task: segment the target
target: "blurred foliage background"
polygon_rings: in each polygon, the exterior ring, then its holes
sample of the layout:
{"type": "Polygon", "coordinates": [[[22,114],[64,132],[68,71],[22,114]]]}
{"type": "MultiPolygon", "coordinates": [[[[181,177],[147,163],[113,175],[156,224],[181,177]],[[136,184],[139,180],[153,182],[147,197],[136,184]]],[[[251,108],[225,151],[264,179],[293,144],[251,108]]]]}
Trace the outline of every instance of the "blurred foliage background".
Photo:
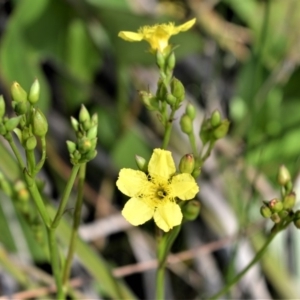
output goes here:
{"type": "MultiPolygon", "coordinates": [[[[149,159],[152,149],[161,145],[162,131],[156,116],[146,111],[138,97],[138,90],[147,89],[154,92],[158,76],[154,58],[147,51],[147,43],[127,43],[117,37],[119,30],[136,31],[140,26],[171,21],[179,24],[196,16],[198,22],[193,29],[172,38],[171,43],[177,45],[175,76],[185,84],[187,99],[197,107],[197,132],[204,116],[217,108],[232,122],[228,137],[218,142],[212,155],[203,168],[199,198],[202,204],[201,215],[193,222],[185,225],[172,250],[175,254],[169,266],[167,289],[168,299],[203,299],[216,292],[249,262],[263,241],[270,224],[262,219],[259,212],[260,202],[280,195],[275,182],[278,168],[282,163],[288,167],[295,181],[295,189],[299,191],[300,114],[300,0],[189,0],[185,1],[131,0],[21,0],[0,0],[0,92],[10,101],[10,86],[15,80],[28,90],[34,79],[38,78],[41,84],[40,108],[46,113],[50,125],[46,167],[41,175],[46,184],[45,191],[51,205],[55,206],[70,172],[65,140],[71,136],[70,115],[77,115],[82,102],[91,111],[99,114],[98,156],[88,166],[85,190],[85,204],[80,231],[81,238],[73,268],[73,282],[81,298],[119,298],[115,291],[122,286],[132,298],[153,299],[155,246],[152,236],[154,224],[150,222],[139,228],[131,228],[119,214],[126,200],[115,188],[118,170],[123,167],[135,167],[135,154],[149,159]],[[110,287],[105,276],[107,265],[120,280],[110,287]]],[[[15,298],[34,298],[49,294],[50,290],[40,288],[52,284],[44,238],[36,239],[33,225],[25,222],[18,203],[12,202],[0,193],[0,295],[9,295],[19,292],[15,298]]],[[[277,237],[259,265],[252,269],[232,291],[228,298],[271,299],[299,299],[300,261],[300,233],[292,227],[277,237]]],[[[13,184],[21,175],[5,142],[1,139],[0,170],[13,184]]],[[[177,161],[183,154],[191,152],[185,136],[175,126],[170,147],[177,161]]],[[[72,198],[64,222],[58,233],[62,249],[65,245],[70,226],[68,219],[74,203],[72,198]]]]}

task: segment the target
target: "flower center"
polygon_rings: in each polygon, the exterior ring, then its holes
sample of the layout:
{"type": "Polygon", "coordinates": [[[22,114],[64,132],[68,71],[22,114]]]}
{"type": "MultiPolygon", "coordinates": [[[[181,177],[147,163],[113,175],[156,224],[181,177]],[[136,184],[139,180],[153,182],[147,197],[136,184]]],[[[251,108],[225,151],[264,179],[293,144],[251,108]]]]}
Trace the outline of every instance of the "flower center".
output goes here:
{"type": "Polygon", "coordinates": [[[167,195],[167,192],[162,188],[158,188],[158,190],[156,192],[156,196],[159,200],[163,200],[167,195]]]}

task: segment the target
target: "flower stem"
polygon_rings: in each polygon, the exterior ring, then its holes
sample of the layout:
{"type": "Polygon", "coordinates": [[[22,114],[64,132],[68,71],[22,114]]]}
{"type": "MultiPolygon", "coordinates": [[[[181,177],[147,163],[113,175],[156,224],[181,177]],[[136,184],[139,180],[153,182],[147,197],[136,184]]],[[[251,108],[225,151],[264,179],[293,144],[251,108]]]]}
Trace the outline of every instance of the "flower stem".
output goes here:
{"type": "Polygon", "coordinates": [[[74,213],[73,222],[73,226],[70,240],[68,252],[63,272],[62,282],[63,284],[64,290],[67,289],[67,280],[68,282],[71,267],[72,259],[74,254],[76,243],[76,241],[78,230],[80,223],[81,210],[83,201],[83,190],[85,178],[86,170],[86,164],[82,164],[80,168],[78,178],[79,176],[77,200],[74,213]]]}
{"type": "Polygon", "coordinates": [[[15,157],[16,157],[19,164],[23,172],[24,168],[25,170],[25,165],[23,161],[22,157],[18,150],[18,149],[15,144],[12,137],[11,133],[10,133],[5,136],[5,137],[8,142],[9,142],[10,146],[14,153],[15,157]]]}
{"type": "Polygon", "coordinates": [[[76,165],[74,165],[72,169],[71,174],[68,181],[66,186],[57,212],[53,221],[51,225],[52,228],[56,228],[58,225],[61,218],[63,214],[67,203],[69,198],[70,193],[75,181],[78,171],[80,167],[80,164],[76,165]]]}
{"type": "Polygon", "coordinates": [[[174,110],[172,110],[167,122],[166,126],[165,127],[164,137],[162,147],[162,149],[166,149],[169,143],[172,129],[173,119],[176,111],[174,110]]]}
{"type": "Polygon", "coordinates": [[[237,283],[261,258],[265,252],[269,245],[277,234],[280,231],[288,226],[292,220],[290,220],[276,230],[272,231],[265,243],[262,247],[256,254],[255,256],[249,264],[229,282],[229,283],[213,296],[209,297],[209,299],[217,299],[221,296],[229,291],[233,285],[237,283]]]}

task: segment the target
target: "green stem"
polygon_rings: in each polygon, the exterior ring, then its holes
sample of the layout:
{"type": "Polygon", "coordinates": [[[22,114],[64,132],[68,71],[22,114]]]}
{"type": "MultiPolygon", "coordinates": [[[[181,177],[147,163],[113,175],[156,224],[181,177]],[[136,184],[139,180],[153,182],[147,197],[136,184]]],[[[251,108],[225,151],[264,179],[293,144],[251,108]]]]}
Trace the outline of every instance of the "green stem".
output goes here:
{"type": "Polygon", "coordinates": [[[176,111],[174,110],[172,110],[167,122],[167,125],[165,127],[164,139],[163,140],[162,149],[166,149],[169,143],[172,129],[173,119],[176,111]]]}
{"type": "Polygon", "coordinates": [[[36,162],[35,161],[34,151],[32,150],[26,150],[27,167],[30,175],[34,178],[35,173],[34,172],[36,162]]]}
{"type": "Polygon", "coordinates": [[[58,225],[61,218],[63,214],[67,203],[69,198],[70,193],[74,184],[78,171],[80,167],[80,164],[76,165],[74,165],[72,169],[71,174],[68,181],[63,194],[58,210],[54,219],[51,225],[52,228],[56,228],[58,225]]]}
{"type": "Polygon", "coordinates": [[[61,273],[59,259],[58,249],[57,242],[55,236],[55,228],[47,228],[48,238],[49,248],[50,252],[50,256],[52,271],[54,275],[57,288],[57,293],[56,297],[61,300],[65,299],[65,295],[63,289],[61,277],[61,273]]]}
{"type": "Polygon", "coordinates": [[[161,300],[165,298],[164,296],[165,276],[165,267],[168,255],[173,244],[180,231],[182,225],[178,225],[180,226],[177,226],[161,238],[158,245],[157,258],[158,256],[158,267],[156,277],[156,298],[157,300],[161,300]]]}
{"type": "Polygon", "coordinates": [[[197,152],[197,150],[195,136],[193,131],[192,133],[191,133],[188,135],[189,139],[192,149],[194,156],[195,158],[197,155],[198,150],[197,152]]]}
{"type": "Polygon", "coordinates": [[[46,157],[46,140],[44,135],[42,138],[41,136],[42,152],[42,156],[40,160],[36,166],[34,172],[34,174],[37,174],[41,169],[44,164],[46,157]]]}
{"type": "Polygon", "coordinates": [[[81,211],[83,200],[83,192],[86,170],[86,164],[82,164],[80,168],[78,178],[79,176],[77,200],[75,208],[73,221],[73,225],[68,252],[63,272],[63,279],[62,279],[64,290],[68,289],[67,288],[67,280],[68,282],[71,266],[72,260],[75,250],[76,243],[78,230],[80,223],[81,211]]]}
{"type": "Polygon", "coordinates": [[[10,133],[5,136],[5,137],[9,143],[11,148],[13,151],[22,170],[22,172],[25,168],[26,167],[24,163],[21,155],[18,150],[18,149],[15,144],[12,137],[11,133],[10,133]]]}
{"type": "Polygon", "coordinates": [[[210,299],[217,299],[221,296],[229,291],[233,285],[237,283],[261,258],[265,252],[269,245],[277,234],[279,232],[283,229],[287,227],[292,221],[293,220],[289,220],[289,221],[285,223],[279,228],[271,233],[265,243],[262,247],[256,254],[255,256],[249,264],[238,274],[232,279],[230,283],[229,283],[217,293],[209,298],[210,299]]]}

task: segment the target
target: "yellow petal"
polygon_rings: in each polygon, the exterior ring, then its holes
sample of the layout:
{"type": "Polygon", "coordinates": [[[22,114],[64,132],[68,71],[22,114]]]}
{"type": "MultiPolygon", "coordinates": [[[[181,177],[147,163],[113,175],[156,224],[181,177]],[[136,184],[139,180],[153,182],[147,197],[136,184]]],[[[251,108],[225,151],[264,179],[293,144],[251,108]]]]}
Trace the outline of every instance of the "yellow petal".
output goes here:
{"type": "Polygon", "coordinates": [[[165,179],[169,179],[171,175],[173,175],[176,171],[176,169],[175,164],[170,151],[168,151],[161,149],[154,149],[154,151],[149,162],[148,169],[150,175],[153,176],[157,176],[161,177],[165,179]]]}
{"type": "Polygon", "coordinates": [[[118,37],[119,37],[127,41],[133,42],[140,41],[143,39],[143,35],[138,33],[126,31],[121,31],[120,33],[119,31],[118,37]]]}
{"type": "Polygon", "coordinates": [[[135,226],[140,225],[144,223],[152,218],[154,213],[154,208],[147,205],[142,199],[136,198],[131,198],[125,205],[122,211],[122,214],[126,220],[130,223],[135,226]]]}
{"type": "Polygon", "coordinates": [[[186,173],[182,173],[174,176],[170,185],[171,186],[172,194],[174,197],[178,197],[182,200],[186,200],[193,199],[199,191],[199,188],[195,180],[191,175],[186,173]]]}
{"type": "Polygon", "coordinates": [[[172,35],[176,34],[180,32],[186,31],[192,27],[195,23],[196,22],[196,18],[193,19],[179,26],[175,27],[174,28],[173,33],[172,31],[172,35]]]}
{"type": "Polygon", "coordinates": [[[125,169],[121,169],[119,173],[119,177],[116,183],[117,186],[120,191],[124,194],[130,197],[133,197],[139,194],[145,186],[147,186],[149,182],[148,182],[146,174],[140,171],[124,168],[125,169]]]}
{"type": "Polygon", "coordinates": [[[181,224],[182,220],[182,213],[180,207],[175,202],[169,201],[158,206],[154,214],[154,220],[157,226],[166,232],[173,228],[173,227],[178,225],[181,224]]]}

